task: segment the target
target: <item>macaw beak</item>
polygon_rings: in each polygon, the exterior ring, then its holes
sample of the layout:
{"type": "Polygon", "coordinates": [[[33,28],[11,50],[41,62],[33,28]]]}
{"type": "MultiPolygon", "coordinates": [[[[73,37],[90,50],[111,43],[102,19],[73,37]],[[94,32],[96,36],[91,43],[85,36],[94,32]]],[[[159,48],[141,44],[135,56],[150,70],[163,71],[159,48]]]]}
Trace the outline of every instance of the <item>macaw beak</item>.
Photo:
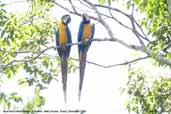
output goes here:
{"type": "Polygon", "coordinates": [[[89,18],[88,14],[83,14],[83,19],[88,22],[89,20],[90,22],[90,16],[89,18]]]}
{"type": "Polygon", "coordinates": [[[67,24],[70,23],[71,19],[69,15],[64,15],[62,18],[63,23],[67,24]]]}

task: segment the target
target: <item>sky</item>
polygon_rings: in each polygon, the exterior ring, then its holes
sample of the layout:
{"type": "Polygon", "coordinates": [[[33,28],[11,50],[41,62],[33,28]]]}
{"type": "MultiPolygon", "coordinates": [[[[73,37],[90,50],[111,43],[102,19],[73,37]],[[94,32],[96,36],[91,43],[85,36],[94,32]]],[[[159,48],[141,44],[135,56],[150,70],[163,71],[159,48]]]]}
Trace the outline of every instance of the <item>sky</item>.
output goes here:
{"type": "MultiPolygon", "coordinates": [[[[41,93],[46,99],[46,104],[43,108],[43,110],[86,110],[86,114],[128,114],[125,108],[125,101],[127,97],[126,95],[121,95],[120,87],[125,87],[127,79],[127,66],[119,66],[107,69],[96,66],[87,63],[85,74],[84,84],[83,87],[81,100],[82,101],[78,102],[78,85],[79,77],[78,70],[75,72],[68,75],[68,89],[67,104],[64,103],[63,94],[62,89],[61,76],[57,77],[59,81],[52,81],[47,90],[41,93]]],[[[121,45],[117,43],[111,42],[93,42],[90,49],[88,53],[88,61],[92,61],[96,63],[104,65],[108,65],[120,63],[126,60],[131,57],[131,54],[134,54],[134,51],[128,49],[121,45]]],[[[119,24],[111,22],[110,21],[106,21],[111,27],[114,32],[115,37],[118,37],[127,42],[132,43],[137,43],[133,38],[132,34],[123,28],[119,26],[119,24]]],[[[25,89],[23,93],[23,88],[17,87],[14,81],[10,81],[3,85],[3,89],[10,92],[16,90],[20,92],[24,96],[26,96],[26,100],[31,98],[25,95],[33,95],[32,88],[25,89]]],[[[69,26],[72,31],[73,42],[77,42],[77,35],[79,24],[81,18],[75,15],[71,15],[72,20],[69,26]]],[[[17,3],[6,6],[8,10],[17,13],[22,11],[26,11],[28,4],[21,2],[17,3]]],[[[101,38],[108,37],[108,35],[104,28],[100,24],[96,24],[95,38],[101,38]]],[[[53,15],[55,15],[58,20],[63,14],[67,14],[69,13],[63,10],[58,7],[53,7],[53,15]]],[[[73,46],[71,52],[71,57],[78,58],[77,50],[77,46],[73,46]]],[[[118,19],[126,23],[128,22],[120,15],[116,14],[118,19]]],[[[67,1],[60,1],[65,7],[70,7],[67,1]]],[[[4,2],[9,3],[17,0],[3,0],[4,2]]],[[[122,10],[122,5],[117,4],[116,7],[120,7],[122,10]]],[[[79,4],[74,2],[76,6],[79,4]]],[[[53,43],[49,45],[54,45],[53,43]]],[[[95,23],[94,21],[91,22],[95,23]]]]}

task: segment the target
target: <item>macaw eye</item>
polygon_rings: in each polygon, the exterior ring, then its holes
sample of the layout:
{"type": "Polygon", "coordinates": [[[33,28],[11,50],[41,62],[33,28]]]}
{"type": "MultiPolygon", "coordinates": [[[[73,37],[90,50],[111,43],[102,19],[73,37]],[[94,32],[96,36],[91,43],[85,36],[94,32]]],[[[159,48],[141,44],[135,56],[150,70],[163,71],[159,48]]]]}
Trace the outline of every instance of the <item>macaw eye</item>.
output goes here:
{"type": "Polygon", "coordinates": [[[64,19],[68,20],[69,18],[69,16],[65,16],[64,19]]]}
{"type": "Polygon", "coordinates": [[[69,17],[68,16],[64,16],[63,19],[65,21],[67,21],[69,17]]]}
{"type": "Polygon", "coordinates": [[[90,19],[88,16],[86,17],[85,17],[88,22],[90,19]]]}

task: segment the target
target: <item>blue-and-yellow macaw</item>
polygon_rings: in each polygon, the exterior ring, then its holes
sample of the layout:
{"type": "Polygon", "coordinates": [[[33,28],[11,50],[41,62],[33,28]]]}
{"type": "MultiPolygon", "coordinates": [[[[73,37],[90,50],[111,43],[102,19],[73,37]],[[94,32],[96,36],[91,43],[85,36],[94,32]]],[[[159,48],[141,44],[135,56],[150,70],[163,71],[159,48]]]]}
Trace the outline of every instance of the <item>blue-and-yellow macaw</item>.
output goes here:
{"type": "Polygon", "coordinates": [[[79,59],[80,62],[79,63],[80,68],[79,71],[80,75],[79,88],[79,99],[80,101],[82,87],[83,83],[84,76],[86,63],[85,60],[86,62],[87,53],[89,48],[91,44],[91,40],[93,39],[95,28],[94,24],[91,24],[90,22],[90,18],[87,14],[83,14],[82,17],[82,22],[80,24],[78,35],[78,42],[82,42],[82,44],[80,45],[78,45],[78,49],[79,59]]]}
{"type": "Polygon", "coordinates": [[[67,88],[67,74],[68,64],[68,60],[70,53],[71,46],[66,46],[66,44],[71,43],[72,43],[71,34],[70,30],[68,26],[69,22],[70,24],[71,18],[69,15],[65,15],[63,16],[62,17],[60,21],[59,21],[58,25],[57,29],[58,28],[55,32],[55,34],[56,46],[60,46],[60,48],[57,48],[57,50],[61,60],[61,64],[62,76],[62,80],[63,86],[64,98],[66,104],[67,88]]]}

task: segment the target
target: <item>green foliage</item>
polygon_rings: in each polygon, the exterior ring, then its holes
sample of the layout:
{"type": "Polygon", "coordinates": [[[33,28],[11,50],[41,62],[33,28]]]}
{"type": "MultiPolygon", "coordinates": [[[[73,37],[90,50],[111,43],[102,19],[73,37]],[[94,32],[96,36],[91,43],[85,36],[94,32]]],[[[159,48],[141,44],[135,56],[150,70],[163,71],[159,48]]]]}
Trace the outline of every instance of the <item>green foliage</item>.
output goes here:
{"type": "MultiPolygon", "coordinates": [[[[170,95],[171,85],[171,79],[169,76],[157,75],[150,74],[149,72],[146,72],[142,69],[134,69],[129,71],[129,75],[128,80],[127,87],[124,91],[129,95],[129,99],[127,101],[126,105],[129,112],[133,112],[137,114],[165,114],[163,113],[171,114],[171,99],[170,95]]],[[[139,20],[140,24],[147,30],[150,42],[147,44],[147,48],[151,49],[152,51],[152,58],[153,56],[152,64],[159,67],[163,66],[167,66],[167,65],[161,62],[156,62],[155,58],[159,54],[165,57],[169,60],[171,59],[170,48],[171,50],[171,25],[170,27],[171,20],[171,16],[168,11],[169,11],[167,1],[169,0],[129,0],[127,3],[128,8],[132,8],[130,6],[134,5],[137,11],[145,16],[144,17],[143,19],[139,20]]]]}
{"type": "MultiPolygon", "coordinates": [[[[167,57],[167,55],[169,51],[171,48],[171,28],[170,24],[171,22],[171,18],[168,11],[168,8],[166,0],[129,0],[127,4],[129,9],[131,5],[132,5],[136,6],[137,10],[145,15],[143,19],[140,20],[141,25],[147,29],[149,37],[151,41],[147,46],[149,48],[154,52],[152,53],[159,53],[159,52],[164,55],[163,56],[167,57]]],[[[155,56],[154,57],[155,59],[155,56]]]]}
{"type": "Polygon", "coordinates": [[[0,103],[4,108],[4,110],[7,110],[12,108],[13,109],[18,105],[16,104],[22,103],[23,100],[22,99],[17,93],[14,93],[6,94],[2,92],[1,94],[0,92],[0,103]],[[15,103],[15,104],[12,103],[16,102],[15,103]]]}
{"type": "Polygon", "coordinates": [[[116,1],[114,0],[98,0],[100,4],[104,4],[108,3],[110,6],[111,2],[116,1]]]}
{"type": "Polygon", "coordinates": [[[171,86],[171,79],[170,77],[162,76],[153,76],[148,74],[142,69],[136,69],[134,70],[130,70],[127,84],[127,89],[126,87],[125,91],[129,96],[129,98],[126,103],[126,106],[129,112],[134,112],[137,114],[162,114],[164,113],[171,114],[171,98],[170,94],[171,86]]]}
{"type": "MultiPolygon", "coordinates": [[[[56,79],[59,73],[60,67],[59,68],[60,63],[58,58],[53,58],[50,56],[54,50],[51,50],[51,52],[44,53],[40,50],[46,49],[50,42],[53,44],[52,40],[54,32],[54,28],[56,27],[56,22],[55,18],[51,14],[51,8],[53,7],[53,3],[49,0],[31,0],[30,5],[31,7],[26,14],[19,14],[21,15],[9,13],[4,9],[5,5],[0,2],[0,59],[1,57],[0,64],[0,84],[2,84],[9,80],[13,79],[17,80],[18,86],[31,87],[35,90],[33,99],[26,102],[28,103],[23,102],[22,96],[19,96],[17,92],[13,93],[6,93],[3,90],[0,94],[0,103],[4,109],[16,109],[21,110],[23,107],[23,110],[27,110],[32,113],[31,111],[39,109],[45,104],[45,98],[42,96],[40,94],[42,90],[46,89],[52,80],[56,79]],[[19,105],[15,105],[16,102],[19,105]]],[[[74,71],[75,67],[72,61],[69,61],[69,71],[74,71]]]]}
{"type": "Polygon", "coordinates": [[[24,113],[22,114],[28,114],[28,112],[31,114],[36,114],[36,111],[40,111],[42,105],[43,106],[45,104],[45,100],[43,96],[40,96],[40,89],[39,88],[35,88],[34,94],[34,98],[28,102],[24,108],[23,109],[24,113]]]}

